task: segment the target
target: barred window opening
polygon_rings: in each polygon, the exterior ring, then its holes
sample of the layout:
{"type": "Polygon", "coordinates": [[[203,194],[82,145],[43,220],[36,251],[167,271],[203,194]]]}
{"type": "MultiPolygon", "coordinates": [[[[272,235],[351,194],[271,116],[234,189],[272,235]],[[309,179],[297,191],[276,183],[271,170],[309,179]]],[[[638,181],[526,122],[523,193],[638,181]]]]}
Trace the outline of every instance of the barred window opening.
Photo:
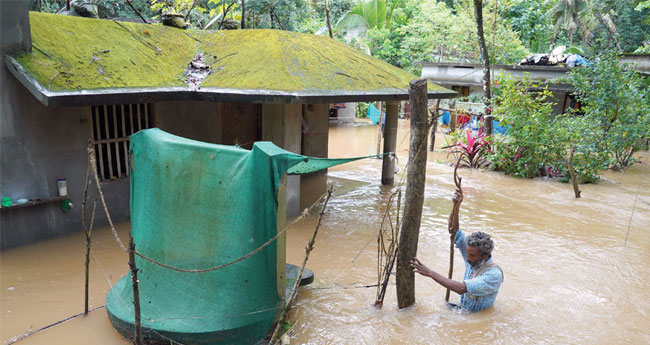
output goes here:
{"type": "Polygon", "coordinates": [[[130,173],[129,164],[129,142],[130,136],[140,130],[155,127],[152,104],[125,104],[123,105],[112,105],[92,106],[91,112],[92,120],[92,140],[95,152],[97,164],[97,172],[101,181],[110,181],[128,177],[130,173]]]}

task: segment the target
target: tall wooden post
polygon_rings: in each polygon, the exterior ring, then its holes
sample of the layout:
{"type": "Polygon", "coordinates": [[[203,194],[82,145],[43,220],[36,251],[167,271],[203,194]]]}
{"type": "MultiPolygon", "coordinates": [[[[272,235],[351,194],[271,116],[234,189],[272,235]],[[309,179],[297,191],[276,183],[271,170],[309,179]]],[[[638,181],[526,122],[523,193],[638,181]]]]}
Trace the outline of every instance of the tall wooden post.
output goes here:
{"type": "Polygon", "coordinates": [[[399,243],[399,251],[397,261],[397,296],[399,308],[405,308],[415,303],[414,273],[410,267],[410,260],[416,256],[424,195],[424,189],[426,177],[427,139],[427,84],[425,79],[417,79],[410,82],[409,95],[411,106],[411,119],[410,126],[411,136],[410,141],[406,191],[402,230],[399,243]]]}
{"type": "MultiPolygon", "coordinates": [[[[386,119],[384,130],[384,143],[383,152],[387,153],[391,152],[395,154],[397,138],[398,115],[399,103],[397,102],[387,102],[386,119]]],[[[384,185],[393,185],[394,181],[394,172],[395,166],[394,159],[388,155],[384,155],[383,158],[381,183],[384,185]]]]}

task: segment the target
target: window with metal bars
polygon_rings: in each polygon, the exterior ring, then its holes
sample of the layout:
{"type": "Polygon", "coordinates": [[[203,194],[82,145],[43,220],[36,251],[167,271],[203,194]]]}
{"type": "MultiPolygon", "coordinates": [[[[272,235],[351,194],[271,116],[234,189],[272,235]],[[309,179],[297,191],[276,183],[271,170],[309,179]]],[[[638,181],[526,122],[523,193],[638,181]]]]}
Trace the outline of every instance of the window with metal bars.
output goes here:
{"type": "Polygon", "coordinates": [[[92,137],[96,158],[99,178],[103,181],[110,181],[128,177],[130,173],[129,164],[129,142],[130,136],[140,130],[155,127],[153,108],[152,104],[125,104],[123,105],[114,105],[92,106],[91,112],[92,120],[92,137]]]}

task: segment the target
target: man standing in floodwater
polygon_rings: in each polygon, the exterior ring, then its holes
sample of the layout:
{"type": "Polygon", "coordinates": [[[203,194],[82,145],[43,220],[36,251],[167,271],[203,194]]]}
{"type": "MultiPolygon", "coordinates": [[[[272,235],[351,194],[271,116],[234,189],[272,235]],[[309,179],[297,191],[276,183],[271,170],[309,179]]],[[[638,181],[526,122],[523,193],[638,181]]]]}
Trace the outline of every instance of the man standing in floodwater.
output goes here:
{"type": "MultiPolygon", "coordinates": [[[[457,230],[454,241],[456,246],[462,254],[466,267],[463,281],[456,281],[448,278],[430,269],[414,257],[410,264],[414,271],[424,276],[429,277],[441,285],[461,295],[460,306],[449,303],[451,307],[461,307],[466,310],[472,312],[480,311],[491,307],[494,303],[503,279],[503,273],[499,266],[493,261],[491,254],[494,247],[494,243],[488,234],[481,232],[475,232],[466,237],[462,230],[457,230]]],[[[453,200],[454,204],[460,204],[464,198],[458,191],[454,195],[453,200]]]]}

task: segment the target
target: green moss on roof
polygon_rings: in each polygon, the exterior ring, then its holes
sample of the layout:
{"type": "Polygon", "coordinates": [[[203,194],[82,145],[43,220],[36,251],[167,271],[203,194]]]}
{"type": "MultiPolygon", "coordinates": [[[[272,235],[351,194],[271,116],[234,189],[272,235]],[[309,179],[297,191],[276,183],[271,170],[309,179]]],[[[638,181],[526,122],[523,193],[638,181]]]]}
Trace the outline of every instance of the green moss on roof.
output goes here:
{"type": "MultiPolygon", "coordinates": [[[[30,12],[30,17],[33,51],[16,56],[18,61],[43,87],[52,91],[74,91],[113,88],[153,88],[186,86],[183,75],[189,63],[198,52],[202,53],[214,72],[203,81],[201,88],[272,90],[294,92],[304,91],[345,93],[397,90],[404,91],[416,76],[377,59],[363,54],[341,43],[327,37],[272,30],[194,31],[161,26],[30,12]]],[[[429,83],[430,91],[448,91],[429,83]]]]}

